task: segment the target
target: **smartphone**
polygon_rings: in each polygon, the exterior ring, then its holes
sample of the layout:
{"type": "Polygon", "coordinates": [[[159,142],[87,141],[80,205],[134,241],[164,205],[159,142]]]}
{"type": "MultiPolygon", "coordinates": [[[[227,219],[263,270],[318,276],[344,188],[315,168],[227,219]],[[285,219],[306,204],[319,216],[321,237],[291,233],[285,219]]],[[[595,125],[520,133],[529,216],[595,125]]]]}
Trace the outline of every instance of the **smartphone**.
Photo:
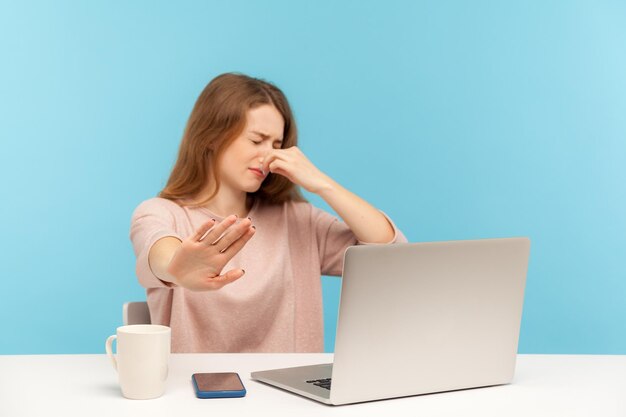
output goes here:
{"type": "Polygon", "coordinates": [[[196,373],[192,375],[192,378],[197,398],[224,398],[243,397],[247,394],[245,388],[238,374],[233,372],[227,373],[196,373]]]}

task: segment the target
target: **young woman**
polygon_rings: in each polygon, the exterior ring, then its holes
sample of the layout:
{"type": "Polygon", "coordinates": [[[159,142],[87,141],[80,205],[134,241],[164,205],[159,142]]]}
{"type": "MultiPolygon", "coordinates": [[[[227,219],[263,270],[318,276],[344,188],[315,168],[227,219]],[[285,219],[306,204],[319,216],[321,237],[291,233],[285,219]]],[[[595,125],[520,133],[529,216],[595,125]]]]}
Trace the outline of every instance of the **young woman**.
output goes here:
{"type": "Polygon", "coordinates": [[[194,106],[184,133],[177,160],[166,186],[159,195],[140,204],[132,215],[130,235],[137,258],[136,271],[140,284],[146,288],[152,322],[172,327],[172,352],[323,352],[323,317],[320,275],[341,275],[344,250],[351,245],[407,242],[387,216],[338,184],[312,164],[297,146],[296,124],[286,98],[278,88],[267,82],[239,74],[227,73],[217,77],[206,86],[194,106]],[[333,208],[343,221],[309,204],[298,191],[298,186],[320,196],[333,208]]]}

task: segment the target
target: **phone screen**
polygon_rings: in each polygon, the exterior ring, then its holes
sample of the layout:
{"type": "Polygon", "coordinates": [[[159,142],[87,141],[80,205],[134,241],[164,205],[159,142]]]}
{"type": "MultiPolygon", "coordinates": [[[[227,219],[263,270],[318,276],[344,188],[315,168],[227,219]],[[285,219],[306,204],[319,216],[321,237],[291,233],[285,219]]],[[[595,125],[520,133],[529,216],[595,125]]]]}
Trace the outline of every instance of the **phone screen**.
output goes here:
{"type": "Polygon", "coordinates": [[[237,373],[197,373],[193,375],[199,391],[240,391],[245,389],[237,373]]]}

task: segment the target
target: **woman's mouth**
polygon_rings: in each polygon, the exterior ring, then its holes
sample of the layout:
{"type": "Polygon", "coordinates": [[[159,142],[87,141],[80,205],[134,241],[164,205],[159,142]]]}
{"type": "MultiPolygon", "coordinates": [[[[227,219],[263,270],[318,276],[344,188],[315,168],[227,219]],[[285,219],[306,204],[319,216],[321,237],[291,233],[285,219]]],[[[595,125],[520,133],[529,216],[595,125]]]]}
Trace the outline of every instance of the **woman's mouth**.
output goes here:
{"type": "Polygon", "coordinates": [[[261,178],[264,178],[265,176],[265,175],[260,169],[256,168],[249,168],[254,174],[261,178]]]}

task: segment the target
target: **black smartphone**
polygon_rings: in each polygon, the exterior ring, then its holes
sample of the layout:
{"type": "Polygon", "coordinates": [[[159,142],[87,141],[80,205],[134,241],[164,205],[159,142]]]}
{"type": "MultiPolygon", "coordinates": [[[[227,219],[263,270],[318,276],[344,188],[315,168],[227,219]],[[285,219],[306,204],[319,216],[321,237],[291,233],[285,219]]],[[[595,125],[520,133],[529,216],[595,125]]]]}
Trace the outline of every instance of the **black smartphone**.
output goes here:
{"type": "Polygon", "coordinates": [[[233,372],[227,373],[196,373],[192,375],[192,378],[197,398],[225,398],[242,397],[246,395],[246,391],[238,374],[233,372]]]}

